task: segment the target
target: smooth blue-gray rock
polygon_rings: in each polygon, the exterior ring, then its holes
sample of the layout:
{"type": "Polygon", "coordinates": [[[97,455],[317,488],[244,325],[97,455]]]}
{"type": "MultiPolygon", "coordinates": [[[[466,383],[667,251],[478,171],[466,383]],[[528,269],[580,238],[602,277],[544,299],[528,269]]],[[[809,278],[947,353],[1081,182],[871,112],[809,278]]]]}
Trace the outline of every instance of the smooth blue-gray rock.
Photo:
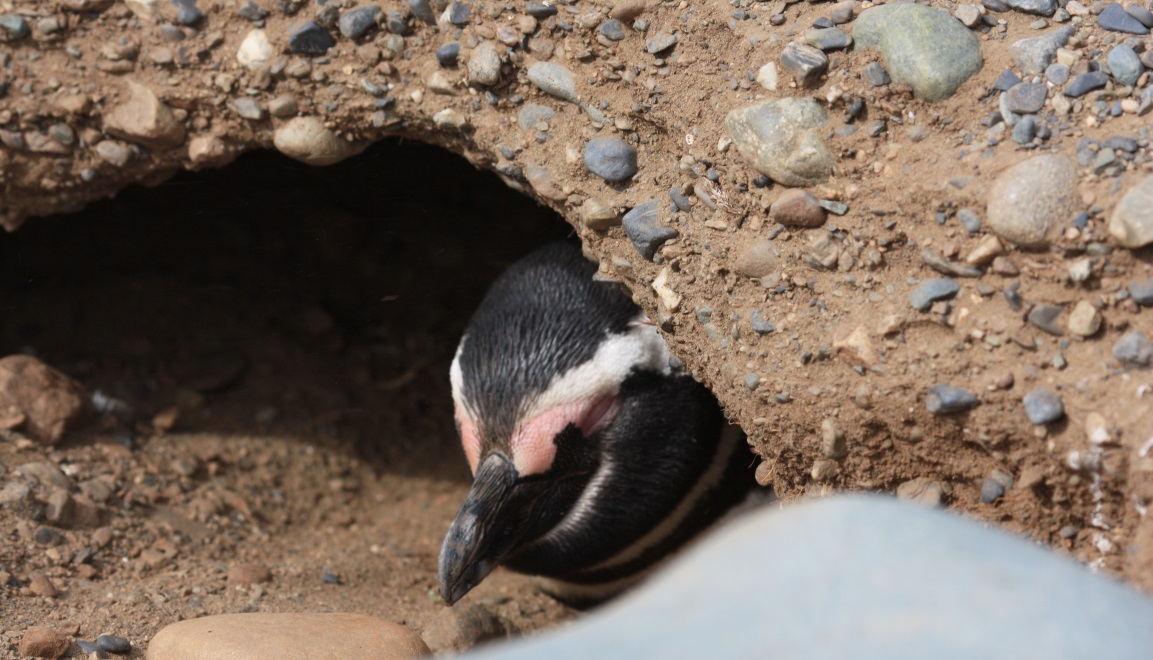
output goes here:
{"type": "Polygon", "coordinates": [[[436,24],[436,16],[428,0],[408,0],[408,7],[410,12],[417,18],[430,24],[436,24]]]}
{"type": "Polygon", "coordinates": [[[552,108],[537,104],[527,103],[518,112],[518,124],[522,129],[527,130],[531,129],[537,124],[541,122],[546,122],[554,117],[556,113],[552,108]]]}
{"type": "Polygon", "coordinates": [[[1054,60],[1058,49],[1064,46],[1076,31],[1076,26],[1065,26],[1049,34],[1038,36],[1017,41],[1012,44],[1012,49],[1017,52],[1016,61],[1024,75],[1040,75],[1054,60]]]}
{"type": "Polygon", "coordinates": [[[1061,396],[1047,389],[1038,387],[1024,396],[1023,403],[1029,421],[1035,425],[1047,424],[1062,419],[1065,415],[1061,396]]]}
{"type": "Polygon", "coordinates": [[[769,101],[731,111],[726,117],[725,124],[734,145],[742,156],[753,168],[781,184],[788,186],[807,186],[824,182],[832,172],[834,159],[820,132],[828,121],[825,110],[810,96],[769,101]]]}
{"type": "Polygon", "coordinates": [[[1065,96],[1073,98],[1078,98],[1092,91],[1105,87],[1109,80],[1108,75],[1101,71],[1090,71],[1077,76],[1065,87],[1064,92],[1065,96]]]}
{"type": "Polygon", "coordinates": [[[449,42],[439,47],[435,52],[435,56],[441,67],[452,67],[457,65],[461,47],[459,42],[449,42]]]}
{"type": "Polygon", "coordinates": [[[471,656],[477,660],[571,660],[587,658],[760,658],[889,660],[910,658],[977,659],[1010,658],[1146,658],[1153,645],[1153,599],[1105,574],[1093,574],[1082,564],[1043,548],[1032,541],[957,515],[878,496],[837,496],[791,506],[763,508],[722,527],[634,591],[563,628],[480,649],[471,656]]]}
{"type": "Polygon", "coordinates": [[[960,290],[959,284],[954,280],[946,278],[937,278],[920,283],[909,295],[910,302],[917,311],[926,311],[931,307],[933,302],[954,297],[960,290]]]}
{"type": "Polygon", "coordinates": [[[351,10],[341,14],[337,25],[344,36],[350,38],[356,38],[361,36],[374,26],[377,17],[381,11],[380,6],[370,5],[351,10]]]}
{"type": "Polygon", "coordinates": [[[981,225],[980,219],[974,211],[968,208],[962,208],[957,211],[956,216],[958,220],[965,228],[969,234],[974,234],[980,231],[981,225]]]}
{"type": "Polygon", "coordinates": [[[807,44],[823,51],[843,49],[852,45],[852,37],[839,28],[835,27],[828,27],[805,30],[803,36],[807,44]]]}
{"type": "Polygon", "coordinates": [[[203,14],[196,4],[196,0],[171,0],[172,4],[176,9],[176,13],[175,22],[181,25],[192,26],[200,22],[203,18],[203,14]]]}
{"type": "Polygon", "coordinates": [[[327,30],[316,22],[309,20],[290,31],[288,42],[290,50],[295,53],[310,55],[322,55],[335,45],[335,40],[327,30]]]}
{"type": "Polygon", "coordinates": [[[1044,154],[1033,157],[1003,171],[995,180],[988,193],[986,218],[988,226],[1001,237],[1026,248],[1044,248],[1064,224],[1070,222],[1078,210],[1081,200],[1077,190],[1078,171],[1075,163],[1066,157],[1053,154],[1044,154]]]}
{"type": "Polygon", "coordinates": [[[887,70],[894,82],[910,86],[918,98],[928,101],[938,101],[949,97],[983,65],[980,42],[975,35],[945,11],[913,3],[896,3],[871,7],[862,12],[855,23],[853,37],[857,48],[880,50],[887,70]]]}
{"type": "Polygon", "coordinates": [[[996,91],[1006,92],[1022,82],[1020,77],[1009,67],[1001,72],[993,84],[992,89],[996,91]]]}
{"type": "Polygon", "coordinates": [[[22,16],[15,14],[6,14],[0,18],[0,29],[6,34],[9,39],[14,40],[23,39],[31,34],[31,29],[26,19],[22,16]]]}
{"type": "Polygon", "coordinates": [[[104,634],[97,637],[96,642],[96,646],[102,651],[117,654],[127,654],[131,652],[132,648],[131,642],[126,638],[120,636],[104,634]]]}
{"type": "Polygon", "coordinates": [[[1140,76],[1145,71],[1139,56],[1132,47],[1126,44],[1119,44],[1112,48],[1107,57],[1107,63],[1110,72],[1118,83],[1131,86],[1135,84],[1140,76]]]}
{"type": "Polygon", "coordinates": [[[558,12],[557,8],[552,4],[536,1],[527,2],[525,9],[526,13],[535,18],[543,20],[556,15],[558,12]]]}
{"type": "Polygon", "coordinates": [[[1063,85],[1068,81],[1071,71],[1070,67],[1062,63],[1056,62],[1046,67],[1044,74],[1047,81],[1058,86],[1063,85]]]}
{"type": "Polygon", "coordinates": [[[1140,305],[1145,306],[1153,306],[1153,279],[1149,278],[1143,279],[1136,279],[1130,282],[1128,286],[1128,291],[1132,299],[1140,305]]]}
{"type": "Polygon", "coordinates": [[[471,8],[467,5],[461,2],[452,2],[448,9],[448,18],[450,23],[455,26],[461,27],[468,24],[471,16],[471,8]]]}
{"type": "Polygon", "coordinates": [[[553,96],[572,103],[580,103],[575,87],[575,76],[570,70],[559,64],[551,62],[537,62],[530,66],[527,72],[528,80],[543,91],[553,96]]]}
{"type": "Polygon", "coordinates": [[[872,62],[865,66],[864,72],[867,80],[874,86],[883,86],[888,84],[892,81],[884,68],[879,62],[872,62]]]}
{"type": "Polygon", "coordinates": [[[1011,136],[1014,142],[1024,145],[1031,144],[1037,135],[1038,129],[1037,121],[1034,115],[1025,115],[1013,126],[1011,136]]]}
{"type": "Polygon", "coordinates": [[[653,38],[646,40],[646,49],[649,54],[658,54],[671,48],[676,44],[678,39],[676,35],[664,32],[659,32],[653,38]]]}
{"type": "Polygon", "coordinates": [[[994,502],[1002,497],[1006,490],[1005,486],[998,480],[992,477],[987,477],[982,481],[981,490],[981,502],[986,504],[994,502]]]}
{"type": "Polygon", "coordinates": [[[1132,34],[1145,35],[1149,34],[1149,28],[1141,23],[1119,3],[1110,3],[1097,17],[1097,23],[1101,28],[1110,31],[1132,34]]]}
{"type": "Polygon", "coordinates": [[[655,199],[638,205],[625,214],[622,220],[622,224],[630,240],[641,255],[647,260],[652,261],[657,249],[666,242],[679,235],[677,230],[661,223],[659,215],[660,201],[655,199]]]}
{"type": "Polygon", "coordinates": [[[1128,190],[1114,208],[1108,227],[1109,232],[1120,245],[1134,249],[1153,244],[1153,176],[1146,176],[1128,190]]]}
{"type": "Polygon", "coordinates": [[[764,310],[757,309],[750,312],[750,323],[753,330],[756,334],[761,335],[769,334],[775,331],[775,327],[773,323],[764,318],[764,310]]]}
{"type": "Polygon", "coordinates": [[[820,50],[811,46],[791,41],[781,52],[780,60],[782,67],[796,75],[804,86],[813,86],[820,82],[820,77],[827,72],[829,60],[827,56],[820,50]]]}
{"type": "Polygon", "coordinates": [[[1044,16],[1052,16],[1058,8],[1058,4],[1057,0],[1005,0],[1009,7],[1021,12],[1044,16]]]}
{"type": "Polygon", "coordinates": [[[1153,343],[1141,330],[1132,330],[1124,335],[1113,345],[1112,352],[1115,358],[1127,365],[1148,367],[1153,365],[1153,343]]]}
{"type": "Polygon", "coordinates": [[[610,40],[615,41],[623,40],[626,36],[623,24],[618,19],[609,19],[600,25],[599,31],[601,35],[610,40]]]}
{"type": "Polygon", "coordinates": [[[583,161],[587,169],[594,174],[612,183],[624,181],[632,177],[637,171],[637,150],[620,138],[609,136],[595,137],[587,143],[583,155],[583,161]]]}
{"type": "Polygon", "coordinates": [[[944,384],[937,384],[928,389],[926,400],[926,407],[929,412],[935,415],[944,415],[969,410],[980,405],[981,401],[977,396],[963,389],[944,384]]]}
{"type": "Polygon", "coordinates": [[[1043,83],[1022,82],[1010,88],[1005,94],[1005,104],[1011,112],[1018,114],[1031,114],[1039,112],[1043,108],[1047,93],[1047,86],[1043,83]]]}
{"type": "Polygon", "coordinates": [[[1042,304],[1034,307],[1030,310],[1027,316],[1028,322],[1040,329],[1050,334],[1057,336],[1062,336],[1064,332],[1057,320],[1063,311],[1063,306],[1057,305],[1048,305],[1042,304]]]}
{"type": "Polygon", "coordinates": [[[1126,11],[1143,25],[1148,28],[1153,28],[1153,12],[1142,6],[1137,4],[1125,7],[1126,11]]]}

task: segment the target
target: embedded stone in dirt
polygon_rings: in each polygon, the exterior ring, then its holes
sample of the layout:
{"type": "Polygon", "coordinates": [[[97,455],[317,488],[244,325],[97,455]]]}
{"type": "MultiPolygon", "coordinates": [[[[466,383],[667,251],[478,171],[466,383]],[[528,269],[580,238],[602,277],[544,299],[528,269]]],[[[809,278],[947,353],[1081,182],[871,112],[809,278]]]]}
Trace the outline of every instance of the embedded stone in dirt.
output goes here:
{"type": "Polygon", "coordinates": [[[777,271],[779,260],[778,252],[772,242],[768,240],[758,240],[749,244],[738,254],[734,266],[734,271],[738,274],[753,278],[762,278],[777,271]]]}
{"type": "Polygon", "coordinates": [[[806,186],[824,182],[832,172],[834,157],[817,130],[827,122],[827,113],[813,98],[788,98],[766,102],[731,111],[724,122],[736,148],[753,168],[781,184],[789,186],[806,186]]]}
{"type": "Polygon", "coordinates": [[[938,416],[971,409],[980,405],[981,401],[977,396],[963,389],[943,384],[938,384],[929,389],[926,399],[926,406],[930,413],[938,416]]]}
{"type": "Polygon", "coordinates": [[[591,139],[585,147],[583,158],[586,169],[609,182],[622,182],[632,177],[637,171],[637,150],[619,138],[608,136],[603,136],[591,139]]]}
{"type": "Polygon", "coordinates": [[[452,607],[444,608],[433,620],[425,632],[425,639],[431,649],[438,654],[447,651],[468,649],[486,641],[506,637],[512,632],[504,620],[484,606],[477,604],[459,604],[452,607]]]}
{"type": "Polygon", "coordinates": [[[227,584],[230,586],[239,586],[246,587],[254,584],[267,582],[272,579],[272,572],[265,566],[259,563],[251,562],[234,565],[230,568],[227,577],[227,584]]]}
{"type": "Polygon", "coordinates": [[[1044,248],[1059,228],[1076,214],[1080,201],[1077,192],[1077,167],[1068,157],[1052,154],[1045,154],[1028,159],[1002,172],[993,184],[987,198],[987,218],[990,228],[1004,238],[1025,248],[1044,248]]]}
{"type": "Polygon", "coordinates": [[[180,145],[185,140],[185,130],[183,125],[175,116],[171,109],[157,98],[150,88],[128,79],[127,98],[117,105],[104,116],[104,129],[111,135],[152,148],[165,149],[180,145]]]}
{"type": "Polygon", "coordinates": [[[1139,330],[1132,330],[1121,337],[1114,345],[1112,351],[1113,355],[1124,364],[1135,366],[1148,366],[1153,365],[1153,344],[1145,334],[1139,330]]]}
{"type": "Polygon", "coordinates": [[[826,211],[820,204],[819,199],[807,191],[794,189],[784,191],[770,207],[769,217],[786,226],[811,227],[818,227],[825,223],[826,217],[826,211]]]}
{"type": "Polygon", "coordinates": [[[273,144],[282,154],[307,164],[321,166],[333,164],[360,153],[366,145],[347,141],[326,127],[320,118],[312,116],[294,117],[276,130],[273,136],[273,144]]]}
{"type": "Polygon", "coordinates": [[[315,660],[342,660],[355,657],[392,658],[413,658],[428,655],[431,651],[419,636],[406,628],[379,618],[361,614],[339,613],[252,613],[215,615],[172,624],[159,631],[149,643],[146,656],[150,660],[206,660],[220,658],[235,660],[263,660],[267,658],[308,657],[315,660]]]}
{"type": "Polygon", "coordinates": [[[626,213],[622,220],[626,233],[637,250],[645,259],[652,261],[657,249],[666,242],[679,235],[678,230],[659,223],[659,200],[650,200],[635,207],[626,213]]]}
{"type": "Polygon", "coordinates": [[[19,644],[19,655],[40,658],[59,658],[68,650],[70,643],[67,636],[50,628],[41,626],[33,626],[26,630],[19,644]]]}
{"type": "Polygon", "coordinates": [[[33,357],[22,355],[13,355],[0,360],[0,411],[15,407],[26,416],[25,426],[29,435],[47,445],[55,445],[60,441],[66,431],[73,427],[91,411],[91,403],[87,393],[81,385],[67,376],[33,357]]]}
{"type": "Polygon", "coordinates": [[[1129,248],[1137,248],[1153,243],[1153,176],[1147,176],[1129,190],[1115,207],[1108,226],[1110,234],[1122,245],[1129,248]]]}

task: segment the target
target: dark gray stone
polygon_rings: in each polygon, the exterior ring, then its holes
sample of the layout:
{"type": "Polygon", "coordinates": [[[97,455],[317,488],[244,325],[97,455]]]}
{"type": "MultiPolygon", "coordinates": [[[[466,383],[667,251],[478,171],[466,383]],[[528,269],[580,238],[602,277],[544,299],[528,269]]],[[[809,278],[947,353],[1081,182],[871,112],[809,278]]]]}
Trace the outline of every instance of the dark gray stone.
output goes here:
{"type": "Polygon", "coordinates": [[[1147,278],[1130,281],[1128,288],[1129,294],[1134,301],[1143,306],[1153,306],[1153,279],[1147,278]]]}
{"type": "Polygon", "coordinates": [[[0,18],[0,30],[2,30],[7,34],[8,38],[13,40],[25,38],[31,34],[31,30],[27,21],[24,17],[14,14],[7,14],[0,18]]]}
{"type": "Polygon", "coordinates": [[[1065,26],[1049,34],[1017,41],[1011,45],[1017,54],[1016,60],[1024,75],[1040,75],[1054,60],[1057,50],[1065,45],[1077,29],[1073,26],[1065,26]]]}
{"type": "Polygon", "coordinates": [[[375,25],[376,19],[382,10],[377,6],[371,5],[357,8],[342,14],[338,21],[338,28],[344,36],[350,38],[360,37],[375,25]]]}
{"type": "Polygon", "coordinates": [[[1133,330],[1123,335],[1114,345],[1112,349],[1113,356],[1126,365],[1148,367],[1153,365],[1153,344],[1141,330],[1133,330]]]}
{"type": "Polygon", "coordinates": [[[974,234],[981,230],[981,222],[979,217],[973,210],[966,208],[962,208],[957,211],[956,217],[970,234],[974,234]]]}
{"type": "Polygon", "coordinates": [[[686,212],[690,211],[692,207],[690,201],[687,196],[683,194],[677,186],[673,186],[669,191],[670,200],[672,200],[678,211],[686,212]]]}
{"type": "Polygon", "coordinates": [[[335,40],[326,29],[314,21],[308,20],[292,31],[289,36],[289,47],[292,52],[309,55],[323,55],[336,44],[335,40]]]}
{"type": "Polygon", "coordinates": [[[436,25],[436,16],[428,0],[408,0],[408,7],[410,12],[417,18],[427,23],[436,25]]]}
{"type": "Polygon", "coordinates": [[[1023,402],[1027,417],[1032,424],[1039,425],[1050,423],[1062,419],[1065,414],[1061,397],[1055,393],[1045,388],[1037,388],[1023,397],[1023,402]]]}
{"type": "Polygon", "coordinates": [[[1149,28],[1143,24],[1132,15],[1119,3],[1111,3],[1097,16],[1097,22],[1100,27],[1106,30],[1131,34],[1145,35],[1149,34],[1149,28]]]}
{"type": "Polygon", "coordinates": [[[458,42],[449,42],[438,48],[435,55],[441,67],[452,67],[457,65],[461,47],[458,42]]]}
{"type": "Polygon", "coordinates": [[[981,487],[981,502],[987,504],[992,503],[1004,496],[1006,490],[1003,484],[992,477],[986,477],[983,481],[981,487]]]}
{"type": "Polygon", "coordinates": [[[763,310],[757,309],[750,312],[750,320],[751,326],[754,332],[759,335],[764,335],[769,334],[775,331],[775,325],[764,318],[764,314],[763,310]]]}
{"type": "Polygon", "coordinates": [[[832,27],[827,28],[806,30],[804,34],[804,38],[807,44],[823,51],[835,50],[847,48],[852,44],[852,38],[840,28],[832,27]]]}
{"type": "Polygon", "coordinates": [[[1046,67],[1044,74],[1046,79],[1055,85],[1059,86],[1063,85],[1068,81],[1070,73],[1070,67],[1062,63],[1054,63],[1046,67]]]}
{"type": "Polygon", "coordinates": [[[1064,333],[1057,321],[1063,310],[1063,306],[1051,305],[1037,305],[1028,313],[1028,321],[1035,326],[1050,334],[1061,337],[1064,333]]]}
{"type": "Polygon", "coordinates": [[[1009,89],[1005,94],[1006,105],[1011,112],[1018,114],[1031,114],[1039,112],[1043,108],[1047,93],[1047,86],[1043,83],[1022,82],[1009,89]]]}
{"type": "Polygon", "coordinates": [[[1077,98],[1095,90],[1105,87],[1109,80],[1108,76],[1104,72],[1098,71],[1090,71],[1074,78],[1066,87],[1064,91],[1065,95],[1072,98],[1077,98]]]}
{"type": "Polygon", "coordinates": [[[1020,118],[1020,120],[1013,126],[1011,135],[1014,142],[1024,145],[1032,143],[1037,134],[1037,123],[1036,118],[1032,115],[1027,115],[1020,118]]]}
{"type": "Polygon", "coordinates": [[[1119,44],[1111,49],[1106,60],[1109,70],[1117,82],[1130,86],[1135,85],[1138,79],[1145,70],[1139,56],[1131,46],[1124,44],[1119,44]]]}
{"type": "Polygon", "coordinates": [[[780,57],[780,61],[783,67],[796,75],[805,86],[812,86],[820,82],[820,77],[826,73],[828,68],[828,57],[820,50],[811,46],[795,42],[791,42],[785,46],[780,57]]]}
{"type": "Polygon", "coordinates": [[[624,39],[626,35],[623,24],[618,19],[609,19],[600,25],[599,31],[601,35],[613,41],[619,41],[624,39]]]}
{"type": "Polygon", "coordinates": [[[1058,7],[1057,0],[1006,0],[1006,4],[1013,9],[1026,13],[1044,16],[1052,16],[1058,7]]]}
{"type": "Polygon", "coordinates": [[[111,653],[120,654],[127,654],[131,652],[132,648],[132,644],[128,639],[118,636],[105,634],[97,637],[96,641],[96,645],[100,650],[111,653]]]}
{"type": "Polygon", "coordinates": [[[254,22],[262,21],[269,15],[269,11],[264,9],[252,0],[243,0],[240,4],[237,10],[238,15],[247,20],[254,22]]]}
{"type": "Polygon", "coordinates": [[[203,18],[203,14],[196,4],[195,0],[171,0],[172,4],[177,10],[175,21],[176,23],[187,26],[192,26],[200,22],[203,18]]]}
{"type": "Polygon", "coordinates": [[[403,36],[408,34],[410,30],[406,15],[400,11],[394,10],[388,10],[386,13],[386,23],[389,33],[403,36]]]}
{"type": "Polygon", "coordinates": [[[677,39],[676,35],[659,31],[653,38],[646,41],[646,49],[648,53],[655,55],[671,48],[677,43],[677,39]]]}
{"type": "Polygon", "coordinates": [[[910,302],[917,311],[927,311],[935,301],[954,297],[960,290],[959,284],[954,280],[946,278],[938,278],[923,282],[914,289],[909,295],[910,302]]]}
{"type": "Polygon", "coordinates": [[[1147,28],[1153,28],[1153,13],[1143,6],[1134,4],[1125,8],[1127,12],[1147,28]]]}
{"type": "Polygon", "coordinates": [[[449,21],[452,25],[459,26],[467,25],[471,16],[471,8],[466,4],[459,2],[453,2],[449,7],[449,21]]]}
{"type": "Polygon", "coordinates": [[[883,86],[888,84],[892,81],[884,68],[879,62],[872,62],[865,66],[864,72],[867,80],[874,86],[883,86]]]}
{"type": "Polygon", "coordinates": [[[666,242],[679,235],[678,231],[671,227],[661,224],[659,216],[660,201],[655,199],[646,202],[635,207],[623,216],[622,223],[628,237],[640,254],[647,260],[652,261],[658,248],[666,242]]]}
{"type": "Polygon", "coordinates": [[[1012,69],[1007,68],[1001,72],[995,81],[992,88],[997,91],[1006,92],[1022,82],[1020,78],[1012,69]]]}
{"type": "Polygon", "coordinates": [[[1139,147],[1137,138],[1125,136],[1112,136],[1102,143],[1105,148],[1119,150],[1128,153],[1135,153],[1139,147]]]}
{"type": "Polygon", "coordinates": [[[620,138],[608,136],[603,136],[591,139],[585,147],[583,158],[584,164],[589,171],[611,183],[622,182],[632,177],[637,171],[637,153],[635,149],[620,138]]]}
{"type": "Polygon", "coordinates": [[[926,406],[929,412],[935,415],[944,415],[969,410],[980,405],[981,401],[977,396],[963,389],[944,384],[938,384],[929,388],[926,398],[926,406]]]}
{"type": "Polygon", "coordinates": [[[558,10],[554,5],[536,1],[531,1],[526,4],[526,13],[538,19],[545,19],[556,15],[558,10]]]}

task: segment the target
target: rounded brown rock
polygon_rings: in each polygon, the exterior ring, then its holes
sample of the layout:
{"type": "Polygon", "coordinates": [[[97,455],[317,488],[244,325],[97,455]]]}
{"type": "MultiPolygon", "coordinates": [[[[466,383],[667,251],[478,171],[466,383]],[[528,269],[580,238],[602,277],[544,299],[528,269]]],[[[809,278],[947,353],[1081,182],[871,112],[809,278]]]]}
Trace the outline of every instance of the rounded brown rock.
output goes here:
{"type": "Polygon", "coordinates": [[[798,189],[790,189],[783,192],[771,206],[769,212],[770,218],[785,226],[808,227],[818,227],[824,224],[826,217],[826,211],[821,205],[817,197],[807,191],[798,189]]]}
{"type": "Polygon", "coordinates": [[[70,642],[67,636],[50,628],[42,626],[32,626],[27,629],[19,643],[18,651],[21,656],[40,658],[59,658],[69,649],[70,642]]]}

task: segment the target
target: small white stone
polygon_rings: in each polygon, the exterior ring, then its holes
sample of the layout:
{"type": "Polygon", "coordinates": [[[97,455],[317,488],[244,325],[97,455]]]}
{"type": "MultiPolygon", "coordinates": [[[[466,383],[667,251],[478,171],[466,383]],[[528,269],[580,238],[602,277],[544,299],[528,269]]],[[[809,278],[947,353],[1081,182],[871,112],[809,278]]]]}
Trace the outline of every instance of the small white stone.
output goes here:
{"type": "Polygon", "coordinates": [[[670,312],[675,312],[679,310],[682,300],[681,296],[674,291],[669,285],[668,281],[670,271],[666,266],[653,281],[652,287],[659,297],[663,306],[670,312]]]}
{"type": "Polygon", "coordinates": [[[756,82],[768,91],[776,91],[779,78],[777,67],[775,62],[770,61],[760,68],[756,76],[756,82]]]}
{"type": "Polygon", "coordinates": [[[264,65],[275,56],[275,50],[264,31],[259,29],[252,29],[245,37],[238,48],[237,55],[238,62],[247,69],[254,70],[264,65]]]}
{"type": "Polygon", "coordinates": [[[456,110],[451,108],[447,108],[436,113],[433,117],[434,124],[439,128],[462,128],[468,124],[467,118],[463,114],[456,110]]]}

